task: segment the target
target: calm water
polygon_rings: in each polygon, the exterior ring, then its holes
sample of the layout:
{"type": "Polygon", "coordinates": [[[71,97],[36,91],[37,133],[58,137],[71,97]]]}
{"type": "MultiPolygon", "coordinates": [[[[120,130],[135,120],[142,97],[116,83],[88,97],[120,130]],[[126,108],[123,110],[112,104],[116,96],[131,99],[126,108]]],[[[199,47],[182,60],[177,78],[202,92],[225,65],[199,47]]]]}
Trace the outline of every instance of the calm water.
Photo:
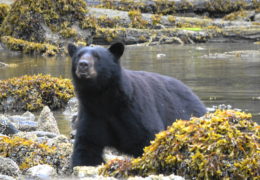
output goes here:
{"type": "MultiPolygon", "coordinates": [[[[260,50],[260,45],[250,44],[245,43],[241,44],[234,44],[228,43],[222,44],[218,43],[216,44],[203,44],[179,46],[180,45],[168,45],[149,47],[128,46],[126,51],[122,59],[122,65],[126,68],[136,70],[142,70],[156,72],[175,77],[181,80],[194,90],[208,107],[221,104],[230,104],[232,107],[241,109],[250,112],[254,115],[254,120],[260,123],[260,55],[250,53],[247,57],[241,56],[210,58],[206,55],[217,53],[222,53],[231,51],[252,50],[260,50]]],[[[65,78],[71,78],[70,71],[70,59],[65,57],[53,58],[33,57],[0,51],[0,62],[12,64],[10,68],[4,68],[0,69],[0,80],[20,76],[26,74],[35,74],[39,73],[48,74],[65,78]]],[[[59,121],[59,125],[65,134],[68,130],[68,121],[59,111],[54,114],[59,121]]]]}

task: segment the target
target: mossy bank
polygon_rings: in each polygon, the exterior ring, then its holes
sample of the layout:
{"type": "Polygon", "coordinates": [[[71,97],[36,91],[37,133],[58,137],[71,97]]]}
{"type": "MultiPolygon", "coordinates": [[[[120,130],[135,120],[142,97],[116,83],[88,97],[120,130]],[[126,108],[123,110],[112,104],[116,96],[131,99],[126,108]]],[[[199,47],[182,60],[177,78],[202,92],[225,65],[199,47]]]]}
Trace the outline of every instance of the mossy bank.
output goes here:
{"type": "MultiPolygon", "coordinates": [[[[21,39],[15,42],[18,46],[24,46],[24,44],[31,44],[31,47],[35,47],[37,53],[39,44],[32,44],[34,43],[38,43],[49,44],[53,46],[57,49],[67,43],[67,41],[87,41],[87,38],[89,35],[87,31],[82,34],[78,33],[80,29],[83,29],[84,23],[85,13],[87,13],[87,6],[84,0],[60,0],[56,1],[52,0],[16,0],[12,5],[7,16],[5,18],[0,28],[1,42],[9,48],[14,49],[14,39],[21,39]],[[3,38],[3,36],[8,37],[12,37],[13,39],[9,38],[3,38]]],[[[31,51],[24,50],[19,48],[19,49],[26,53],[31,53],[31,51]]],[[[54,51],[54,53],[58,53],[60,51],[54,51]]],[[[53,53],[48,54],[53,56],[53,53]]]]}
{"type": "Polygon", "coordinates": [[[186,12],[200,6],[189,0],[185,1],[169,0],[156,0],[144,1],[122,0],[106,1],[106,0],[94,1],[90,0],[88,4],[83,0],[17,0],[10,7],[6,5],[2,6],[3,11],[0,15],[0,19],[2,22],[0,29],[1,43],[4,48],[28,54],[42,54],[48,56],[66,53],[66,46],[70,42],[80,45],[88,45],[92,44],[107,45],[115,41],[122,41],[126,44],[130,44],[145,43],[146,45],[163,44],[178,44],[207,42],[212,39],[217,38],[230,40],[259,41],[259,34],[260,25],[258,21],[254,21],[255,17],[259,11],[259,2],[255,0],[251,1],[240,0],[230,1],[232,0],[203,1],[203,7],[205,11],[200,9],[196,15],[185,14],[186,12]],[[221,21],[214,19],[215,15],[224,17],[225,21],[221,21]],[[195,34],[190,38],[190,34],[195,28],[199,35],[195,34]],[[244,27],[249,27],[245,32],[240,31],[244,27]],[[236,28],[230,33],[229,27],[236,28]],[[240,19],[239,23],[232,20],[240,19]],[[177,29],[181,33],[175,33],[177,29]],[[170,32],[164,35],[165,31],[170,32]],[[148,11],[150,14],[143,13],[148,11]],[[191,16],[189,17],[180,17],[182,16],[191,16]],[[198,36],[203,38],[197,38],[198,36]],[[229,15],[226,14],[233,13],[229,15]]]}

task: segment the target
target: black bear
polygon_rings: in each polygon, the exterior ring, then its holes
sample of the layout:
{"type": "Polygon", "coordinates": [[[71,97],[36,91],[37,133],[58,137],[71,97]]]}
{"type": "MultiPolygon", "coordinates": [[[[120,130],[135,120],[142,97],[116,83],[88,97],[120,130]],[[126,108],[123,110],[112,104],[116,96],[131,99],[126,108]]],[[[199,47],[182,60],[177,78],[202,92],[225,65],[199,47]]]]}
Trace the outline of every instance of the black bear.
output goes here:
{"type": "Polygon", "coordinates": [[[114,147],[121,152],[131,155],[135,157],[141,155],[145,146],[149,145],[150,141],[154,139],[156,133],[160,131],[165,130],[167,126],[172,124],[177,119],[182,119],[189,120],[191,116],[201,116],[205,114],[206,110],[204,105],[194,93],[185,85],[180,81],[173,78],[149,72],[128,70],[123,68],[120,64],[120,58],[124,51],[124,45],[121,43],[114,43],[109,48],[95,47],[78,47],[72,44],[67,45],[69,54],[72,58],[72,76],[75,89],[79,102],[79,108],[77,124],[77,130],[72,158],[72,166],[97,165],[103,162],[102,156],[103,148],[107,146],[114,147]]]}

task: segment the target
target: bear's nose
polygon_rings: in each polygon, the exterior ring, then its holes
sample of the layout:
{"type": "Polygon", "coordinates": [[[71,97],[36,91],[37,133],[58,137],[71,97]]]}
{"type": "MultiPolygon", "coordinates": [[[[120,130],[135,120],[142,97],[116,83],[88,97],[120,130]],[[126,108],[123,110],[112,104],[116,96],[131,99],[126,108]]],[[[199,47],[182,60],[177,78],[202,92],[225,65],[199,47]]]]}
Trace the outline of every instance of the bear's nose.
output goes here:
{"type": "Polygon", "coordinates": [[[89,62],[86,60],[80,60],[79,63],[79,67],[82,69],[87,69],[89,65],[89,62]]]}

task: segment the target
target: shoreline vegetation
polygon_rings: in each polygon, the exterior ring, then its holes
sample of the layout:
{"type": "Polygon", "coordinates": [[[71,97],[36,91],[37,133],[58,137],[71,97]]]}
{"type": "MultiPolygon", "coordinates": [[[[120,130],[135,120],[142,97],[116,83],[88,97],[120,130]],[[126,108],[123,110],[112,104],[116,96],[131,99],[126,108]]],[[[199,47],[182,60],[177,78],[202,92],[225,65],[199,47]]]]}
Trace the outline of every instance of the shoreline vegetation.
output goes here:
{"type": "Polygon", "coordinates": [[[46,0],[42,1],[38,0],[17,0],[10,5],[1,3],[0,6],[1,11],[0,18],[0,41],[3,48],[28,54],[51,56],[63,54],[67,54],[65,46],[70,42],[80,45],[88,45],[92,44],[101,45],[108,45],[115,41],[121,41],[128,45],[133,44],[151,45],[168,44],[183,44],[213,42],[239,42],[248,41],[253,43],[260,41],[260,2],[256,0],[225,0],[209,1],[187,0],[183,1],[171,0],[115,0],[111,1],[105,0],[96,1],[90,0],[62,0],[56,1],[46,0]]]}

